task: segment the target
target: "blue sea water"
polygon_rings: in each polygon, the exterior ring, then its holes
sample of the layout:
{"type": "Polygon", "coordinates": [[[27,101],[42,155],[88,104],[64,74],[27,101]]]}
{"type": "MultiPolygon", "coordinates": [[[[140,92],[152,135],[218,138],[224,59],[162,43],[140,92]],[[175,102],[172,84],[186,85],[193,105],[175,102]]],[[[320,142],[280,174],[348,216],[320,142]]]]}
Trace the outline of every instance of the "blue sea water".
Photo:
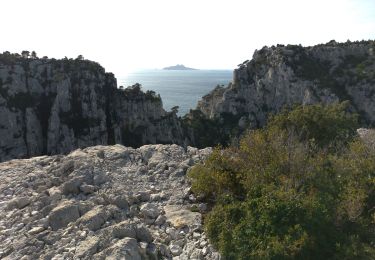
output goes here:
{"type": "Polygon", "coordinates": [[[203,96],[207,94],[218,85],[227,85],[232,79],[233,72],[230,70],[144,70],[131,73],[118,79],[118,85],[126,87],[139,83],[141,84],[143,90],[152,90],[161,95],[164,108],[168,111],[175,106],[179,106],[178,116],[182,116],[189,112],[189,110],[195,108],[199,99],[203,96]]]}

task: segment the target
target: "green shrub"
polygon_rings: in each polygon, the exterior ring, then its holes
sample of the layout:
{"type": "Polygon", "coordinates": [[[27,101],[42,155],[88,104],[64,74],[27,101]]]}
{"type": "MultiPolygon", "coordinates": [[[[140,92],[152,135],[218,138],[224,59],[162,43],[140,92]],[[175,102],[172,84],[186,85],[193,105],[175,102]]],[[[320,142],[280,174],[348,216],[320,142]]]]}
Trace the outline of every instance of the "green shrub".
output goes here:
{"type": "Polygon", "coordinates": [[[211,147],[218,144],[225,146],[229,145],[231,141],[232,137],[239,136],[242,132],[238,126],[238,122],[242,116],[247,117],[248,115],[244,113],[234,115],[230,113],[222,113],[218,117],[210,118],[205,115],[199,110],[196,110],[190,110],[189,114],[185,115],[182,119],[182,124],[185,129],[189,132],[194,144],[194,146],[200,148],[211,147]]]}
{"type": "Polygon", "coordinates": [[[199,212],[199,209],[197,205],[193,205],[192,207],[191,205],[190,211],[195,212],[199,212]]]}
{"type": "Polygon", "coordinates": [[[356,135],[356,116],[347,112],[348,104],[342,103],[326,106],[319,105],[299,107],[272,117],[264,129],[251,131],[241,139],[239,147],[217,148],[205,162],[194,167],[189,173],[193,191],[213,204],[213,210],[205,217],[205,228],[210,239],[226,259],[370,259],[375,255],[375,251],[372,244],[375,239],[374,231],[375,207],[374,175],[375,171],[375,151],[370,147],[365,145],[356,135]]]}
{"type": "Polygon", "coordinates": [[[350,113],[348,110],[350,102],[346,101],[338,104],[326,106],[320,104],[305,106],[297,106],[291,111],[286,110],[279,114],[269,119],[269,128],[275,128],[276,131],[285,130],[289,133],[295,133],[299,135],[301,141],[313,140],[315,142],[321,147],[329,145],[334,145],[339,142],[345,143],[353,138],[358,127],[358,115],[350,113]]]}

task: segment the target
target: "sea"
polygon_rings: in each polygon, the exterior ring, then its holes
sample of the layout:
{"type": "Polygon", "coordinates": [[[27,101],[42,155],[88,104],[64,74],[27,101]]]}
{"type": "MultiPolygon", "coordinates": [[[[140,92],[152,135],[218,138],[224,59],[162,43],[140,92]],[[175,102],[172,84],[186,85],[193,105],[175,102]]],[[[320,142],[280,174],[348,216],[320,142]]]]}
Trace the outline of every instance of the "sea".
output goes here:
{"type": "Polygon", "coordinates": [[[233,70],[141,70],[130,73],[125,76],[118,78],[118,86],[128,87],[137,83],[141,84],[144,91],[148,90],[152,90],[161,96],[163,103],[164,110],[170,111],[172,107],[179,106],[178,115],[182,116],[189,112],[190,109],[194,109],[201,97],[207,94],[218,85],[222,85],[227,86],[232,80],[233,70]]]}

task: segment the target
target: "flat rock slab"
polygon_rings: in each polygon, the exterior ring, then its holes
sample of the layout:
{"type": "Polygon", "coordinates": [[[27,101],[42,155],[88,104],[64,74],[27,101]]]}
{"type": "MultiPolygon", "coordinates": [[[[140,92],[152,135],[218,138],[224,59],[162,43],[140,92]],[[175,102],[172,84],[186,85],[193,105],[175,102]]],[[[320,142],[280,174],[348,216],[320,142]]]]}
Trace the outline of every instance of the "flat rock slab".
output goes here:
{"type": "Polygon", "coordinates": [[[170,222],[174,227],[179,228],[186,226],[190,227],[201,224],[201,214],[196,212],[192,212],[191,210],[187,209],[182,206],[178,205],[168,205],[164,207],[165,215],[167,219],[167,222],[170,222]]]}

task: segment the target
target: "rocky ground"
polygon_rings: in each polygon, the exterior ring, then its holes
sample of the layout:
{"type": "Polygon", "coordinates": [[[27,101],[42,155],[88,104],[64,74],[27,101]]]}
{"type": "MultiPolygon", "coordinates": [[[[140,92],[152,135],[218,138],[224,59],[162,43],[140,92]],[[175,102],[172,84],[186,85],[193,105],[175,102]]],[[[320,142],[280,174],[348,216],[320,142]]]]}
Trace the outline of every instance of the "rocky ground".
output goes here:
{"type": "Polygon", "coordinates": [[[208,206],[198,202],[190,191],[188,182],[185,176],[188,169],[195,163],[202,160],[210,153],[211,149],[182,148],[176,145],[147,145],[137,149],[128,148],[120,145],[112,146],[97,146],[75,151],[65,156],[61,155],[36,157],[30,159],[9,161],[0,164],[0,259],[220,259],[220,255],[210,245],[202,228],[202,214],[208,206]]]}

